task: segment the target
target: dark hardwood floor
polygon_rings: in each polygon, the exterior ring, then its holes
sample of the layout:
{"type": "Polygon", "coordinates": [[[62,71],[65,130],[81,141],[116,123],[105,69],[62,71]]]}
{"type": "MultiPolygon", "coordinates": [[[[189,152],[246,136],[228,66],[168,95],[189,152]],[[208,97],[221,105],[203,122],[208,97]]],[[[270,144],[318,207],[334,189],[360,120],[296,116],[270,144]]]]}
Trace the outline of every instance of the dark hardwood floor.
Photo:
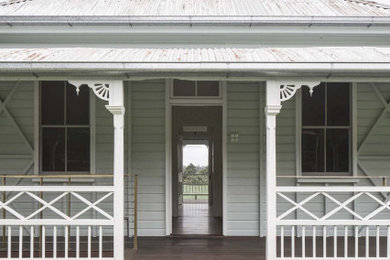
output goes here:
{"type": "Polygon", "coordinates": [[[247,237],[243,238],[237,237],[233,238],[227,237],[185,237],[145,238],[147,237],[139,238],[139,246],[138,250],[126,249],[126,259],[143,260],[151,259],[152,260],[172,260],[179,259],[202,260],[215,259],[234,260],[265,259],[264,253],[265,239],[256,237],[247,237]]]}
{"type": "Polygon", "coordinates": [[[222,218],[214,217],[212,215],[212,206],[211,208],[207,202],[205,203],[185,203],[179,207],[178,217],[173,217],[173,234],[176,235],[222,235],[222,218]]]}

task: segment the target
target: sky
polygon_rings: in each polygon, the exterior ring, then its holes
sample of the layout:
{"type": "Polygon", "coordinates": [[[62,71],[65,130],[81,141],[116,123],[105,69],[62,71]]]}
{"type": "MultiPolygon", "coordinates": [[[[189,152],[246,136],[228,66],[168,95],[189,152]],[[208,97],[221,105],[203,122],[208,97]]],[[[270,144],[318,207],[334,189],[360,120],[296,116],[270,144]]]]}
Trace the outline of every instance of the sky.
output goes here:
{"type": "Polygon", "coordinates": [[[183,149],[183,165],[186,166],[190,164],[191,163],[195,165],[196,166],[207,166],[208,164],[208,149],[206,145],[185,145],[183,149]]]}

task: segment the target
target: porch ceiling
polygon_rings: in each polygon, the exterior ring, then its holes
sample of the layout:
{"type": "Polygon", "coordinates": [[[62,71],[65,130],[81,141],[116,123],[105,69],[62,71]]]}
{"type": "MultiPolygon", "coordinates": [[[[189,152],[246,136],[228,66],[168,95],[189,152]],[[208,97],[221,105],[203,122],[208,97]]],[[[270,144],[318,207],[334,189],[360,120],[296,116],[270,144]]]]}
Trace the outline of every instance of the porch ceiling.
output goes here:
{"type": "Polygon", "coordinates": [[[53,48],[0,49],[0,73],[10,75],[14,73],[74,73],[87,72],[94,73],[98,71],[104,74],[115,74],[152,73],[177,73],[251,73],[255,75],[294,76],[304,75],[306,73],[315,76],[316,73],[325,76],[340,73],[345,73],[368,76],[383,74],[388,76],[390,71],[390,48],[360,47],[306,47],[304,48],[164,48],[53,48]]]}

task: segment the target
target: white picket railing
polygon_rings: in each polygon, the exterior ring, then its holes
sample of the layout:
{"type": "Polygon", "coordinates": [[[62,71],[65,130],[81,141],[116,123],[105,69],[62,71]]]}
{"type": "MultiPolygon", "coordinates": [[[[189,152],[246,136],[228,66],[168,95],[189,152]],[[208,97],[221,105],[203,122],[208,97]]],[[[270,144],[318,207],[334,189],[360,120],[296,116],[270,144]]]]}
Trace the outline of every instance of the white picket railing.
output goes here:
{"type": "Polygon", "coordinates": [[[278,235],[278,250],[277,255],[278,259],[390,259],[390,201],[387,196],[390,192],[390,187],[332,186],[323,186],[319,187],[309,186],[277,186],[276,191],[278,202],[276,223],[278,235]],[[319,205],[323,205],[323,200],[328,200],[329,208],[321,210],[319,205]]]}
{"type": "Polygon", "coordinates": [[[87,259],[96,258],[113,259],[112,249],[105,250],[103,240],[105,236],[112,237],[114,221],[113,216],[113,196],[114,190],[113,186],[1,186],[0,193],[6,192],[8,199],[0,202],[0,209],[4,211],[6,216],[1,219],[0,224],[4,233],[0,255],[0,259],[32,258],[37,259],[51,259],[60,258],[87,259]],[[73,201],[72,205],[78,205],[70,210],[69,200],[73,201]]]}

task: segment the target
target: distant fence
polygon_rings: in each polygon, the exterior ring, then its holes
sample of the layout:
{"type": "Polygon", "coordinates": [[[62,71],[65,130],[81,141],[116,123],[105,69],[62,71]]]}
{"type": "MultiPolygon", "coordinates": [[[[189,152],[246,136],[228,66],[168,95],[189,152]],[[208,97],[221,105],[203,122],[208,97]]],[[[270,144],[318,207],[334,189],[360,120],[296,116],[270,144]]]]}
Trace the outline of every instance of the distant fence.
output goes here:
{"type": "Polygon", "coordinates": [[[207,200],[208,198],[208,184],[184,184],[183,187],[183,191],[184,199],[187,200],[199,200],[197,199],[207,200]]]}

